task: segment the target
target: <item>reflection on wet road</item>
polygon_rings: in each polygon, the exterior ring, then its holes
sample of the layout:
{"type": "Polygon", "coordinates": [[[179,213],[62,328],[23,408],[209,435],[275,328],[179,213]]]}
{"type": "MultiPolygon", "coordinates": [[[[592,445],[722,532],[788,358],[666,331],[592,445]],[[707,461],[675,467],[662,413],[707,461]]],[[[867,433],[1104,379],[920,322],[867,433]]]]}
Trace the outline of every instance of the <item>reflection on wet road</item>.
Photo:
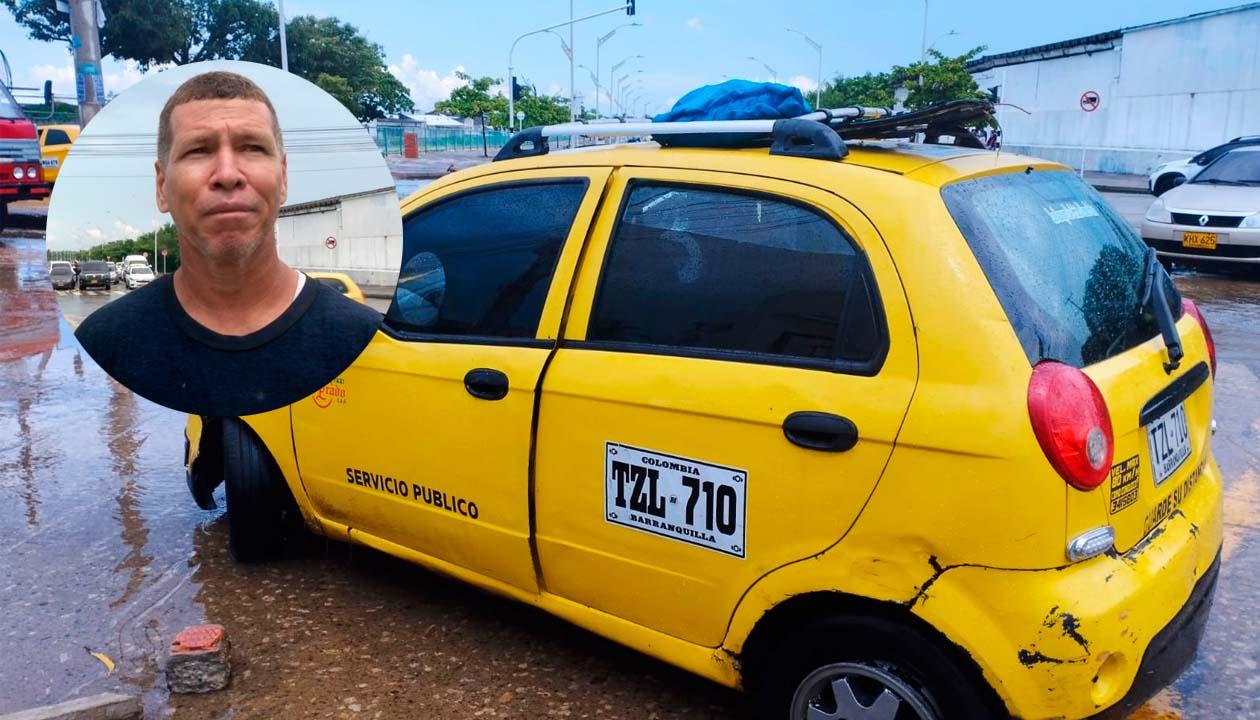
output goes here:
{"type": "MultiPolygon", "coordinates": [[[[106,690],[142,693],[148,718],[464,718],[477,717],[721,718],[743,716],[739,696],[581,631],[530,608],[496,598],[375,552],[314,539],[287,559],[263,566],[240,566],[228,558],[222,513],[196,509],[183,479],[183,416],[140,399],[107,378],[79,349],[71,326],[108,298],[62,297],[65,321],[41,319],[33,307],[53,311],[51,291],[41,291],[42,246],[0,248],[0,360],[0,608],[0,713],[106,690]],[[233,640],[234,679],[228,691],[202,696],[168,696],[158,667],[168,642],[181,627],[206,621],[225,624],[233,640]],[[104,653],[119,664],[111,675],[86,649],[104,653]]],[[[1225,564],[1204,646],[1188,674],[1132,717],[1147,720],[1260,717],[1260,615],[1252,611],[1260,590],[1260,334],[1260,282],[1254,279],[1179,272],[1175,281],[1185,295],[1199,302],[1213,327],[1219,354],[1216,453],[1227,483],[1225,564]]]]}

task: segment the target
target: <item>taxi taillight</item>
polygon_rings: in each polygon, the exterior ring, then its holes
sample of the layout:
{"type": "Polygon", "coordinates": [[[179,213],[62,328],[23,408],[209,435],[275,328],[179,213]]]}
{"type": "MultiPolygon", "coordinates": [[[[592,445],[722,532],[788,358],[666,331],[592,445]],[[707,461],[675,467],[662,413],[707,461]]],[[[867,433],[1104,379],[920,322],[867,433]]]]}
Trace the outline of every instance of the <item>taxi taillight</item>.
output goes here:
{"type": "Polygon", "coordinates": [[[1217,365],[1216,352],[1213,337],[1204,316],[1195,303],[1191,300],[1183,298],[1183,311],[1193,316],[1201,327],[1206,343],[1213,377],[1215,376],[1217,365]]]}
{"type": "Polygon", "coordinates": [[[1034,368],[1028,391],[1028,410],[1033,431],[1047,459],[1064,480],[1073,487],[1085,491],[1098,487],[1108,477],[1114,454],[1114,434],[1104,398],[1092,380],[1082,370],[1054,361],[1043,361],[1034,368]]]}

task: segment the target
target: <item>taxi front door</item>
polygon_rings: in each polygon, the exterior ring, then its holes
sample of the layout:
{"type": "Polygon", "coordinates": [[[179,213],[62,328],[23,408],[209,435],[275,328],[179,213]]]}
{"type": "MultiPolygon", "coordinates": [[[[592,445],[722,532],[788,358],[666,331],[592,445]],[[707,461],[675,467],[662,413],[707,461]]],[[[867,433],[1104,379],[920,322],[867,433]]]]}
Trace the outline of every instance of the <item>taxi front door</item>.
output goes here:
{"type": "Polygon", "coordinates": [[[381,331],[356,362],[319,393],[293,406],[292,420],[301,476],[319,518],[369,545],[443,570],[459,569],[532,593],[539,588],[530,546],[529,476],[536,388],[556,341],[574,270],[609,169],[570,168],[501,173],[432,190],[404,208],[401,274],[381,331]]]}

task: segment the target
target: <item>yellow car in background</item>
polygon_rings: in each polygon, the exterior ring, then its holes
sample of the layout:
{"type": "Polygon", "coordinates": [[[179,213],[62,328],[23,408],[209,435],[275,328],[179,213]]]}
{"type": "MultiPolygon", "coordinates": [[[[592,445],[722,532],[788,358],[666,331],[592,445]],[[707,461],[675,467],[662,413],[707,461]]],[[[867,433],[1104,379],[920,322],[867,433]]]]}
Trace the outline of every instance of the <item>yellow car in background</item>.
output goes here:
{"type": "Polygon", "coordinates": [[[820,130],[788,123],[768,147],[665,147],[643,142],[552,153],[536,129],[514,137],[497,162],[448,175],[404,201],[402,264],[393,302],[374,341],[346,371],[308,399],[269,414],[188,424],[187,480],[201,506],[225,483],[231,551],[243,562],[267,558],[294,525],[406,559],[529,604],[717,683],[750,691],[756,718],[1041,719],[1122,716],[1179,675],[1198,648],[1214,593],[1222,536],[1222,479],[1211,449],[1214,349],[1206,323],[1123,220],[1068,167],[1014,154],[879,140],[848,145],[820,130]]]}
{"type": "Polygon", "coordinates": [[[72,145],[79,138],[80,126],[72,124],[42,125],[38,131],[41,156],[41,163],[43,167],[45,180],[50,183],[55,183],[61,168],[72,145]]]}
{"type": "Polygon", "coordinates": [[[344,273],[319,271],[305,273],[309,278],[317,280],[349,298],[361,303],[366,302],[363,292],[354,280],[344,273]]]}

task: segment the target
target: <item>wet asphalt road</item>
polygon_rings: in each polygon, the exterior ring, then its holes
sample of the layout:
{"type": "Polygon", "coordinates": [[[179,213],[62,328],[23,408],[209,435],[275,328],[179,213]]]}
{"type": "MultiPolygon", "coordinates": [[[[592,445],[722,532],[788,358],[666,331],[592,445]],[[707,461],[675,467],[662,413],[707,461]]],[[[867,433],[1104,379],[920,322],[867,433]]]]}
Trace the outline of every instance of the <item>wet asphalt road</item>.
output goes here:
{"type": "MultiPolygon", "coordinates": [[[[44,285],[40,242],[12,241],[0,247],[0,609],[0,713],[105,691],[142,693],[148,718],[469,718],[473,717],[700,718],[744,717],[739,696],[534,611],[366,549],[315,540],[274,565],[238,566],[227,556],[225,522],[220,512],[198,510],[183,482],[183,416],[138,398],[106,377],[79,348],[70,333],[83,317],[112,296],[103,292],[53,294],[44,285]],[[233,641],[234,679],[228,691],[204,696],[169,696],[158,668],[171,637],[184,626],[202,622],[224,623],[233,641]],[[118,664],[112,673],[87,650],[104,653],[118,664]]],[[[1260,718],[1260,617],[1253,609],[1260,588],[1260,317],[1260,277],[1178,272],[1176,284],[1206,311],[1219,351],[1216,453],[1227,482],[1225,564],[1204,646],[1190,670],[1133,718],[1260,718]]]]}

